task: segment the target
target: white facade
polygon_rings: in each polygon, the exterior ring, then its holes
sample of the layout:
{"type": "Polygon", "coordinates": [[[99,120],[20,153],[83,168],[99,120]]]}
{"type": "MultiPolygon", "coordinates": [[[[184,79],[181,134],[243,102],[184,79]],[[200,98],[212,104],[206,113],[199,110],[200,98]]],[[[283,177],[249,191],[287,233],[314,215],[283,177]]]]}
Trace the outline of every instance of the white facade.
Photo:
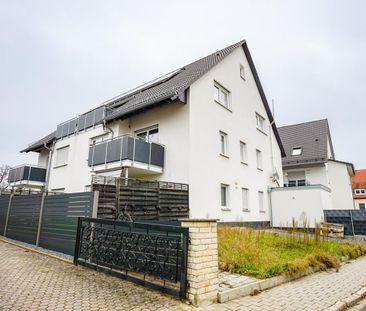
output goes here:
{"type": "Polygon", "coordinates": [[[308,226],[313,229],[319,222],[323,221],[324,217],[323,211],[326,209],[332,209],[332,198],[330,189],[321,185],[312,185],[314,186],[281,188],[273,189],[271,194],[272,202],[272,218],[274,227],[293,227],[293,220],[298,227],[308,226]]]}
{"type": "Polygon", "coordinates": [[[190,163],[189,167],[190,185],[190,205],[194,217],[217,218],[226,221],[269,221],[269,212],[268,187],[275,187],[277,183],[271,182],[271,177],[276,170],[279,174],[279,183],[282,184],[282,170],[280,149],[272,131],[269,126],[268,118],[243,50],[238,48],[191,86],[189,94],[190,122],[189,133],[190,137],[189,152],[190,163]],[[230,110],[221,105],[213,100],[213,90],[214,80],[229,91],[230,110]],[[222,209],[220,201],[220,184],[229,185],[228,207],[222,209]],[[228,135],[228,155],[224,156],[220,154],[220,145],[219,136],[220,130],[228,135]],[[265,118],[265,133],[258,131],[256,121],[256,112],[265,118]],[[248,189],[249,201],[249,211],[243,211],[242,188],[248,189]],[[247,163],[242,163],[240,157],[240,141],[245,142],[247,149],[247,163]],[[262,170],[257,169],[256,156],[256,149],[262,151],[262,170]],[[258,195],[259,190],[264,193],[264,210],[260,213],[258,195]],[[240,76],[240,64],[246,69],[245,81],[240,76]],[[271,142],[272,140],[273,154],[271,150],[271,142]]]}
{"type": "Polygon", "coordinates": [[[284,183],[289,184],[289,177],[292,174],[304,174],[307,185],[323,185],[331,190],[331,200],[332,204],[331,209],[352,209],[354,208],[352,192],[351,178],[349,170],[349,164],[337,161],[329,160],[328,162],[319,164],[318,166],[305,166],[289,169],[284,169],[284,183]]]}
{"type": "MultiPolygon", "coordinates": [[[[187,105],[178,101],[149,110],[122,121],[115,121],[109,124],[115,135],[132,134],[141,129],[157,125],[159,129],[158,142],[165,146],[165,164],[163,173],[159,174],[151,173],[141,174],[141,171],[130,169],[129,177],[143,178],[185,183],[189,184],[191,190],[189,194],[191,217],[200,218],[217,218],[224,221],[270,221],[270,206],[268,188],[282,185],[281,152],[273,131],[254,78],[242,47],[239,47],[190,86],[187,96],[187,105]],[[215,83],[223,87],[227,90],[226,107],[215,101],[214,92],[215,83]],[[220,132],[226,133],[226,155],[220,154],[221,149],[220,132]],[[222,184],[227,186],[226,206],[222,206],[222,184]],[[243,65],[245,70],[245,80],[240,74],[240,69],[243,65]],[[245,144],[246,153],[241,152],[240,142],[245,144]],[[258,151],[262,163],[257,163],[258,151]],[[278,175],[276,183],[273,177],[276,171],[278,175]],[[245,200],[242,193],[246,188],[245,200]],[[259,126],[258,116],[261,117],[259,126]]],[[[107,133],[105,138],[113,136],[107,129],[100,125],[87,131],[57,141],[54,146],[49,181],[49,190],[54,191],[76,192],[86,190],[90,184],[92,171],[87,162],[89,146],[92,138],[107,133]],[[63,151],[63,156],[68,152],[67,164],[58,165],[57,160],[58,149],[67,147],[68,151],[63,151]]],[[[120,176],[121,169],[113,171],[106,171],[101,174],[120,176]]],[[[40,153],[39,164],[43,165],[46,161],[47,153],[40,153]]]]}

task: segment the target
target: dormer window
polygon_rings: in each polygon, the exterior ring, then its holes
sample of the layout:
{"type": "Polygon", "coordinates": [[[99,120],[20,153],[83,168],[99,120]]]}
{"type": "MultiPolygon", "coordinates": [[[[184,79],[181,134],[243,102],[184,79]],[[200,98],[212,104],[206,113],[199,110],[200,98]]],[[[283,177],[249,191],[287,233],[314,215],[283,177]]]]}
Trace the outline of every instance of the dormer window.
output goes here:
{"type": "Polygon", "coordinates": [[[298,156],[302,154],[302,147],[294,147],[292,150],[292,156],[298,156]]]}

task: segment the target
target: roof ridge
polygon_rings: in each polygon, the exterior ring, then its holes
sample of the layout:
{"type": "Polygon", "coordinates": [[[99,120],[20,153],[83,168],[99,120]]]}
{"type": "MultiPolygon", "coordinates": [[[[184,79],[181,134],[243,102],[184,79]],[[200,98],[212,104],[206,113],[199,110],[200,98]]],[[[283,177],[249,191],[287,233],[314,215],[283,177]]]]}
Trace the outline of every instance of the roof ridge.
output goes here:
{"type": "Polygon", "coordinates": [[[301,125],[313,123],[324,121],[326,121],[328,124],[329,122],[328,118],[324,118],[322,119],[314,120],[310,121],[306,121],[298,123],[285,125],[283,126],[279,126],[278,129],[299,125],[301,125]]]}

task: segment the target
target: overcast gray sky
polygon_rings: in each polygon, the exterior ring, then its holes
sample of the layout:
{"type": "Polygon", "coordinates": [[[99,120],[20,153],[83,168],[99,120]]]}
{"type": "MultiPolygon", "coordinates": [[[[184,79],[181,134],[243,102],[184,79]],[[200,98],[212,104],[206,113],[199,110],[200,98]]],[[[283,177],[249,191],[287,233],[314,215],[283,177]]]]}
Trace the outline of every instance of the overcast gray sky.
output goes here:
{"type": "Polygon", "coordinates": [[[0,163],[14,165],[31,162],[35,163],[35,156],[30,154],[19,154],[19,150],[56,129],[56,125],[85,111],[118,94],[242,39],[247,40],[268,99],[275,101],[275,116],[278,126],[323,118],[329,119],[337,159],[353,162],[357,168],[366,167],[365,119],[366,109],[364,91],[366,84],[366,1],[343,0],[317,1],[213,1],[124,1],[32,1],[2,0],[0,10],[0,98],[1,108],[0,135],[0,163]]]}

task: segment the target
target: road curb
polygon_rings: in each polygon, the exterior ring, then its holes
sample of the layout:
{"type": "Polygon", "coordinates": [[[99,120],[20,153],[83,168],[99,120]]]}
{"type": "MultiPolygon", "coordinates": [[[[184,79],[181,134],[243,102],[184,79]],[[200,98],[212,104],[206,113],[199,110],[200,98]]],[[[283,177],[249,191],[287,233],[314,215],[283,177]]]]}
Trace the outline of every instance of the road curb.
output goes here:
{"type": "Polygon", "coordinates": [[[357,304],[360,301],[365,298],[366,298],[366,286],[364,286],[356,292],[351,295],[350,296],[339,301],[330,307],[323,310],[326,311],[342,311],[357,304]]]}

